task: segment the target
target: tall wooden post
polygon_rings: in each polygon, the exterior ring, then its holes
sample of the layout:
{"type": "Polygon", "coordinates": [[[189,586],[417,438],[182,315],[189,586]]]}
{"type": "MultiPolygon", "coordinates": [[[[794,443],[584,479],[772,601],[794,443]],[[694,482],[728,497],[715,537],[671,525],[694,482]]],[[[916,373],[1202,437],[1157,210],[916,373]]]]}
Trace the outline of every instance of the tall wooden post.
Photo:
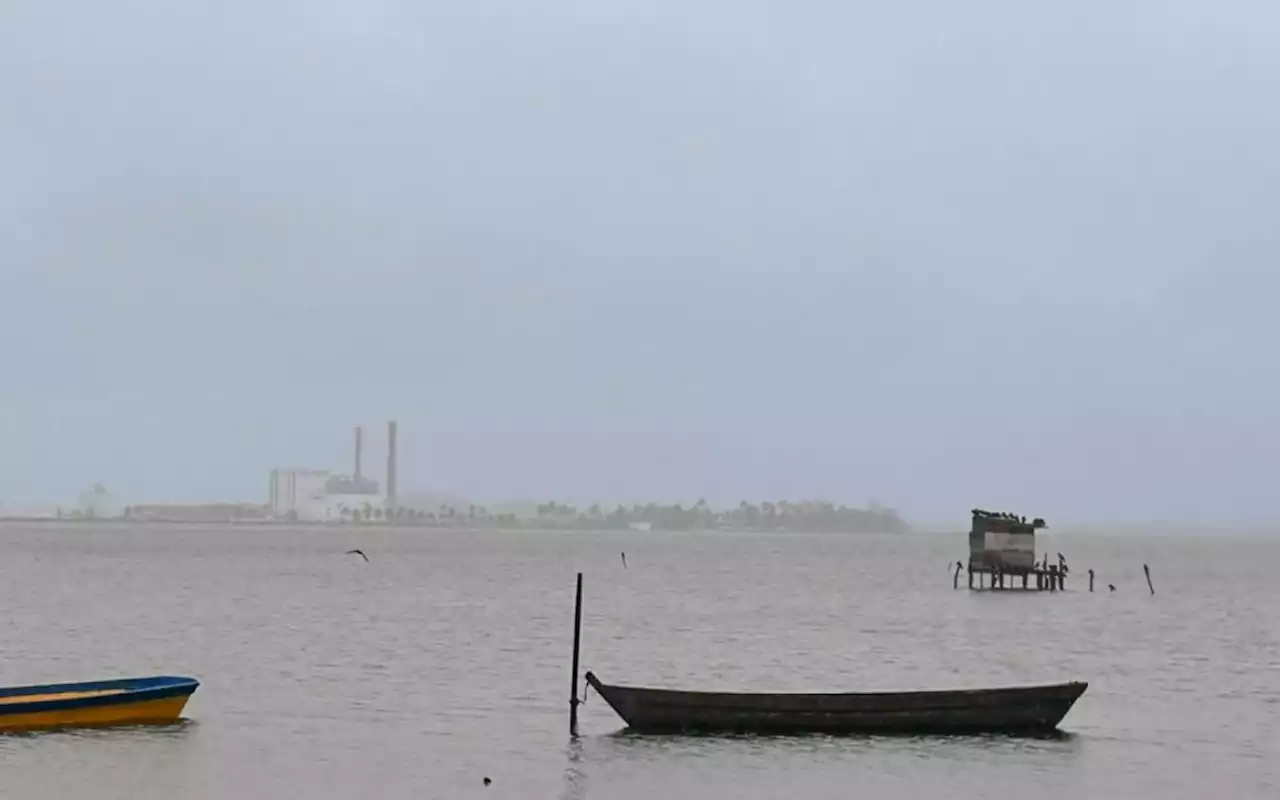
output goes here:
{"type": "Polygon", "coordinates": [[[578,679],[581,633],[582,597],[583,575],[577,572],[576,586],[574,630],[571,681],[570,714],[570,732],[572,737],[578,737],[577,713],[580,702],[578,695],[578,679]]]}

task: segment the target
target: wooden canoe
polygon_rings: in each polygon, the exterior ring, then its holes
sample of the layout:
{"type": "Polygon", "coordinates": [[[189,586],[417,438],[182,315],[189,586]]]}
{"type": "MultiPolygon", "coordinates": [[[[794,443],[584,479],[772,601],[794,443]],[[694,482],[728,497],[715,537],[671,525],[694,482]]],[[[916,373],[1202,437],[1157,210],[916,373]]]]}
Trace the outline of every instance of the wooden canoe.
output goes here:
{"type": "Polygon", "coordinates": [[[38,685],[0,688],[0,732],[8,732],[60,728],[139,724],[168,724],[178,720],[188,699],[200,684],[193,677],[157,676],[91,682],[38,685]]]}
{"type": "Polygon", "coordinates": [[[902,733],[927,734],[1052,733],[1087,687],[1084,682],[992,689],[875,693],[813,694],[792,693],[776,694],[701,692],[608,685],[588,671],[585,679],[633,731],[641,733],[893,734],[902,733]]]}

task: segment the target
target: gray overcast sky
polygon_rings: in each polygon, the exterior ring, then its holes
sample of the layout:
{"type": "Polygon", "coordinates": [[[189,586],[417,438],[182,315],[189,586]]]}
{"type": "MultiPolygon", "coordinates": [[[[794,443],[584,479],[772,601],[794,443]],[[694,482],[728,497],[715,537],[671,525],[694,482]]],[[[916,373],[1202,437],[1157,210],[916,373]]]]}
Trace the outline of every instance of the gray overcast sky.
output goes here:
{"type": "Polygon", "coordinates": [[[963,517],[972,505],[1007,506],[1062,519],[1273,519],[1280,439],[1276,296],[1280,281],[1280,4],[1272,0],[1079,0],[1074,3],[628,0],[581,2],[242,0],[185,3],[9,0],[0,11],[0,329],[0,503],[66,502],[96,479],[130,502],[263,498],[270,465],[349,467],[349,427],[363,421],[376,445],[387,417],[401,421],[403,489],[447,490],[494,501],[509,497],[692,501],[814,496],[895,505],[911,518],[963,517]]]}

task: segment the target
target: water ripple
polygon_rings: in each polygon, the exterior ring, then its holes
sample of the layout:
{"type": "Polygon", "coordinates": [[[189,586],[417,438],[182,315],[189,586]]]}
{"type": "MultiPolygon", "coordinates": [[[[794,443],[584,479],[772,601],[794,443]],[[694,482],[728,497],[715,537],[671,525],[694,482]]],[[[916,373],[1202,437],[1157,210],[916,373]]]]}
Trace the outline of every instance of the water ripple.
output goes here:
{"type": "Polygon", "coordinates": [[[188,673],[204,681],[188,708],[192,721],[168,728],[0,737],[0,766],[13,796],[123,798],[414,797],[707,798],[987,796],[995,786],[1044,798],[1280,796],[1277,675],[1280,671],[1280,592],[1269,573],[1280,554],[1278,540],[1060,538],[1047,544],[1120,591],[1089,594],[1079,579],[1066,594],[1019,596],[954,592],[944,566],[963,553],[964,537],[438,533],[282,529],[20,528],[0,527],[6,554],[0,663],[9,684],[151,673],[188,673]],[[595,695],[582,707],[582,740],[565,745],[573,573],[586,572],[583,666],[612,681],[705,688],[795,690],[910,689],[1087,679],[1092,686],[1065,721],[1071,735],[1053,739],[641,737],[619,733],[620,722],[595,695]],[[342,557],[357,535],[370,564],[342,557]],[[1159,594],[1150,597],[1140,568],[1150,562],[1159,594]]]}

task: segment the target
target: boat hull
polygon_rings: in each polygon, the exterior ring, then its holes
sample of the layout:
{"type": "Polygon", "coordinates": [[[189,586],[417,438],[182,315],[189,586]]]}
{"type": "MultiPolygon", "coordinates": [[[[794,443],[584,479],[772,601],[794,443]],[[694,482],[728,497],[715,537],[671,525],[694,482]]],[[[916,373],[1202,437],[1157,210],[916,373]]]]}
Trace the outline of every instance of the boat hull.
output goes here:
{"type": "Polygon", "coordinates": [[[809,694],[761,694],[696,692],[607,685],[588,672],[587,681],[634,731],[642,733],[897,734],[958,735],[992,733],[1036,734],[1053,732],[1088,685],[1083,682],[995,689],[886,693],[809,694]]]}
{"type": "Polygon", "coordinates": [[[148,724],[168,724],[179,720],[188,700],[199,684],[193,678],[162,676],[82,683],[72,683],[0,688],[0,733],[64,728],[148,724]]]}

